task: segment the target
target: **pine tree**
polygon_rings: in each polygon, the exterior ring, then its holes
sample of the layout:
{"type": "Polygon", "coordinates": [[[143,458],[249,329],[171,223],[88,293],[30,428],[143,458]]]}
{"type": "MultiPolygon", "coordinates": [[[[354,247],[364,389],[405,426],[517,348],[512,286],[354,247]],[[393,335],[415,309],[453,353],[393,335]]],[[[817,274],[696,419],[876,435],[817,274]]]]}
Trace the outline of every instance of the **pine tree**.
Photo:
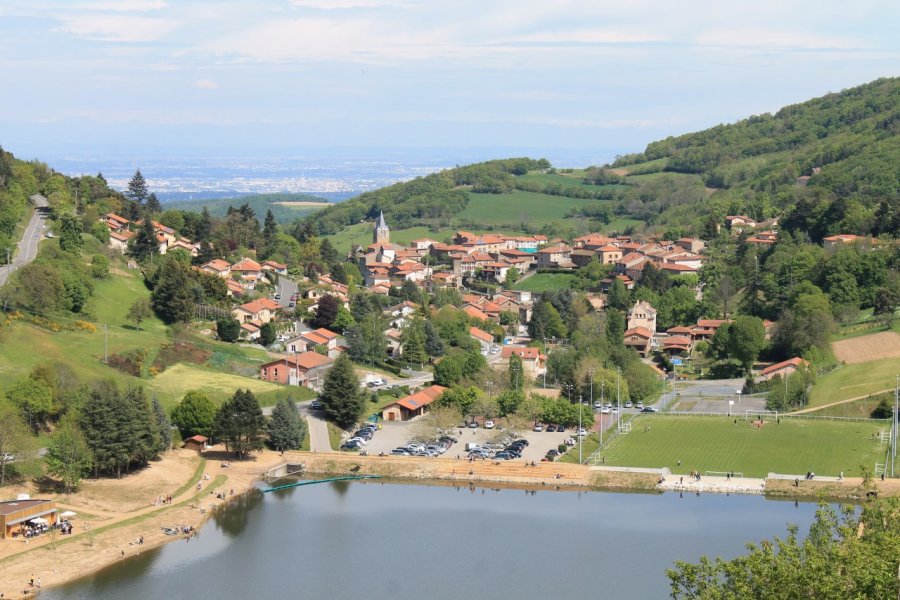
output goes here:
{"type": "Polygon", "coordinates": [[[329,271],[333,265],[340,262],[341,258],[338,252],[331,243],[328,238],[322,238],[319,249],[321,260],[328,267],[329,271]]]}
{"type": "Polygon", "coordinates": [[[430,357],[439,357],[444,355],[446,348],[443,340],[439,335],[436,329],[433,325],[430,320],[426,320],[424,324],[425,342],[425,350],[430,357]]]}
{"type": "Polygon", "coordinates": [[[416,364],[422,364],[427,362],[428,357],[425,350],[425,344],[424,327],[421,320],[416,319],[407,326],[402,335],[402,358],[409,363],[416,364]]]}
{"type": "Polygon", "coordinates": [[[508,368],[510,387],[512,390],[519,391],[523,389],[524,385],[524,381],[523,364],[521,359],[517,354],[513,353],[510,357],[509,362],[509,368],[508,368]]]}
{"type": "Polygon", "coordinates": [[[201,217],[196,227],[194,242],[207,242],[211,239],[212,233],[212,218],[206,206],[204,206],[201,212],[201,217]]]}
{"type": "Polygon", "coordinates": [[[157,241],[155,229],[149,217],[145,219],[131,245],[130,254],[137,260],[141,261],[145,260],[152,255],[158,253],[159,245],[157,241]]]}
{"type": "Polygon", "coordinates": [[[150,193],[147,199],[146,209],[149,214],[157,214],[162,212],[162,206],[157,197],[154,193],[150,193]]]}
{"type": "Polygon", "coordinates": [[[365,399],[361,390],[359,380],[354,371],[352,362],[347,354],[343,353],[338,358],[326,375],[320,398],[326,418],[332,421],[340,427],[347,428],[357,422],[363,412],[365,399]]]}
{"type": "Polygon", "coordinates": [[[153,416],[159,436],[159,444],[157,452],[162,452],[172,448],[172,424],[161,403],[155,393],[152,399],[151,408],[153,416]]]}
{"type": "Polygon", "coordinates": [[[148,197],[148,188],[146,180],[138,168],[128,184],[126,195],[133,201],[139,205],[143,205],[148,197]]]}
{"type": "Polygon", "coordinates": [[[622,281],[618,277],[614,278],[608,293],[607,303],[609,307],[619,310],[627,310],[630,304],[630,296],[629,292],[622,281]]]}
{"type": "Polygon", "coordinates": [[[235,392],[234,396],[222,405],[216,415],[215,422],[216,435],[224,441],[228,450],[243,458],[253,451],[263,449],[263,439],[266,428],[266,422],[259,404],[251,390],[239,390],[235,392]]]}
{"type": "Polygon", "coordinates": [[[163,266],[158,280],[151,297],[153,309],[163,321],[170,324],[178,322],[186,323],[191,320],[194,310],[194,298],[191,288],[191,282],[186,269],[177,260],[169,260],[163,266]]]}
{"type": "Polygon", "coordinates": [[[263,251],[261,255],[264,258],[270,256],[272,251],[277,233],[277,223],[270,208],[266,213],[263,230],[263,251]]]}
{"type": "Polygon", "coordinates": [[[304,421],[301,417],[294,401],[290,398],[281,398],[273,410],[268,426],[268,437],[270,445],[279,451],[299,449],[301,445],[306,432],[306,426],[304,421]]]}

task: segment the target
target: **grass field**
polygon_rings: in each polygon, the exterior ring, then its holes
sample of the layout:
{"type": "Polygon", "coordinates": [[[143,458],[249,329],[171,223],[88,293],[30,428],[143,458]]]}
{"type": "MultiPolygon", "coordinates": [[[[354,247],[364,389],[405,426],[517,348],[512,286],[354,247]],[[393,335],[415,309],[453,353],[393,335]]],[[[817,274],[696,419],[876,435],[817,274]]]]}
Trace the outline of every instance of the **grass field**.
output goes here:
{"type": "Polygon", "coordinates": [[[574,279],[574,274],[570,273],[538,273],[515,284],[512,289],[536,292],[541,292],[558,289],[568,288],[570,283],[574,279]]]}
{"type": "Polygon", "coordinates": [[[526,223],[532,226],[562,221],[565,215],[570,209],[603,204],[604,201],[571,198],[519,191],[506,194],[491,194],[469,193],[470,201],[464,210],[456,216],[460,221],[479,223],[490,225],[500,225],[526,223]]]}
{"type": "Polygon", "coordinates": [[[812,389],[808,407],[814,407],[846,399],[864,396],[882,390],[894,387],[896,375],[900,372],[900,361],[895,358],[883,358],[885,359],[850,365],[841,365],[825,375],[818,377],[812,389]]]}
{"type": "Polygon", "coordinates": [[[585,189],[593,191],[609,191],[626,188],[626,186],[612,185],[614,186],[599,186],[583,182],[584,170],[577,173],[566,174],[532,173],[519,177],[522,181],[531,182],[535,182],[544,185],[552,184],[585,189]]]}
{"type": "MultiPolygon", "coordinates": [[[[328,237],[337,250],[343,253],[349,252],[354,244],[365,247],[372,243],[373,227],[372,223],[362,223],[343,228],[339,233],[326,237],[328,237]]],[[[407,245],[412,239],[429,238],[441,241],[448,237],[452,237],[455,232],[452,228],[434,232],[426,227],[412,227],[414,228],[395,230],[391,228],[390,235],[391,242],[403,245],[407,245]]]]}
{"type": "Polygon", "coordinates": [[[872,434],[889,426],[873,422],[840,422],[781,418],[781,423],[767,422],[761,429],[739,418],[736,425],[731,417],[684,417],[653,415],[634,418],[632,432],[618,439],[604,454],[606,465],[638,467],[668,467],[674,473],[687,473],[692,470],[739,472],[748,477],[764,477],[770,472],[785,474],[804,474],[809,471],[822,475],[837,476],[842,470],[846,476],[861,476],[860,464],[872,469],[876,462],[883,462],[886,449],[871,438],[872,434]]]}

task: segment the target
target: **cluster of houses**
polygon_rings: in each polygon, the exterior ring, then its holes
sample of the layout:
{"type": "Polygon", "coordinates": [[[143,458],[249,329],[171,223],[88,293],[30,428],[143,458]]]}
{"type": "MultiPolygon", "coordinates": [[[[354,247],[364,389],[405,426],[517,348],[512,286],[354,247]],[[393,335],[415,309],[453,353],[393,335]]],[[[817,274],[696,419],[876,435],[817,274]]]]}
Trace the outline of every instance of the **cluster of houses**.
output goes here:
{"type": "Polygon", "coordinates": [[[277,275],[288,275],[287,265],[271,260],[267,260],[261,263],[251,258],[242,257],[241,259],[232,264],[222,259],[215,259],[198,266],[200,271],[217,276],[225,280],[230,296],[239,296],[256,289],[257,285],[270,273],[277,275]]]}
{"type": "MultiPolygon", "coordinates": [[[[106,213],[98,219],[109,227],[109,239],[107,243],[108,247],[123,253],[127,252],[129,243],[137,234],[137,230],[143,226],[143,221],[131,221],[113,213],[106,213]]],[[[153,220],[153,225],[159,254],[165,254],[169,251],[179,249],[188,253],[192,256],[198,256],[200,246],[183,237],[177,237],[173,229],[153,220]]]]}

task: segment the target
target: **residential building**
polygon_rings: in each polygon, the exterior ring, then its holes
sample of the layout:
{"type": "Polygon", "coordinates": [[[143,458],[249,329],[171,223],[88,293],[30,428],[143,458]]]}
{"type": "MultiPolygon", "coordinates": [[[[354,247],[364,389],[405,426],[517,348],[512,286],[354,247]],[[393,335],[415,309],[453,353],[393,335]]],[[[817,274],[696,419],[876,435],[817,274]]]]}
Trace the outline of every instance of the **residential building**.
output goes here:
{"type": "Polygon", "coordinates": [[[19,534],[29,521],[36,519],[43,519],[52,526],[57,520],[57,508],[54,500],[44,499],[33,499],[26,497],[21,499],[0,502],[0,533],[4,539],[9,539],[19,534]]]}
{"type": "Polygon", "coordinates": [[[430,405],[444,394],[443,393],[449,388],[437,385],[432,385],[386,406],[382,412],[382,418],[386,421],[407,421],[415,417],[423,415],[430,410],[430,405]]]}
{"type": "Polygon", "coordinates": [[[546,355],[542,354],[538,348],[532,347],[510,346],[504,346],[501,351],[499,361],[494,364],[498,367],[501,366],[508,369],[510,359],[513,355],[517,356],[521,359],[523,367],[523,374],[530,379],[535,379],[542,376],[546,373],[546,355]]]}
{"type": "Polygon", "coordinates": [[[324,381],[324,375],[334,362],[331,358],[314,352],[305,352],[298,355],[283,357],[260,366],[260,379],[276,383],[309,387],[318,389],[324,381]]]}
{"type": "Polygon", "coordinates": [[[628,329],[624,334],[624,344],[635,349],[641,356],[646,356],[650,351],[651,347],[652,335],[650,331],[642,326],[636,328],[628,329]]]}
{"type": "Polygon", "coordinates": [[[637,301],[633,307],[628,312],[627,319],[627,325],[628,329],[643,328],[649,330],[652,336],[656,334],[656,329],[657,311],[649,302],[643,301],[637,301]]]}
{"type": "Polygon", "coordinates": [[[795,357],[788,360],[769,366],[761,371],[760,375],[763,380],[769,380],[777,376],[788,377],[799,369],[808,367],[809,363],[805,360],[799,357],[795,357]]]}

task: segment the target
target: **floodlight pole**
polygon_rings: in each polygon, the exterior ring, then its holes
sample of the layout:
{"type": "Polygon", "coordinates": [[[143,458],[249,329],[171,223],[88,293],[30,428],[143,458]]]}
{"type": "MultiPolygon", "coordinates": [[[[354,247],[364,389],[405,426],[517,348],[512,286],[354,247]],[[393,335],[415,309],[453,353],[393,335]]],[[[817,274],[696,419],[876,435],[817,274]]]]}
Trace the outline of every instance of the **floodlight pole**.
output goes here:
{"type": "Polygon", "coordinates": [[[582,397],[583,396],[579,395],[579,426],[578,435],[579,457],[579,464],[582,464],[583,460],[582,455],[583,442],[582,429],[582,412],[583,408],[582,397]]]}

